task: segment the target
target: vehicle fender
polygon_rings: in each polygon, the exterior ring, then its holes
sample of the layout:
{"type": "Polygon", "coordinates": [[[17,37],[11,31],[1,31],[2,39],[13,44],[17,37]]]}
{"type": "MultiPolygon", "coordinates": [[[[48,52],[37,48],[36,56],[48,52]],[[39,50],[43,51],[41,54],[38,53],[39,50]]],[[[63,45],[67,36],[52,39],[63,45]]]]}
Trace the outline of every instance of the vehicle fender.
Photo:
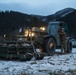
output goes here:
{"type": "Polygon", "coordinates": [[[55,37],[52,35],[46,35],[42,38],[44,38],[44,40],[51,38],[52,37],[55,41],[57,46],[57,43],[55,37]]]}
{"type": "Polygon", "coordinates": [[[67,41],[72,40],[71,37],[66,37],[66,41],[69,42],[67,41]]]}

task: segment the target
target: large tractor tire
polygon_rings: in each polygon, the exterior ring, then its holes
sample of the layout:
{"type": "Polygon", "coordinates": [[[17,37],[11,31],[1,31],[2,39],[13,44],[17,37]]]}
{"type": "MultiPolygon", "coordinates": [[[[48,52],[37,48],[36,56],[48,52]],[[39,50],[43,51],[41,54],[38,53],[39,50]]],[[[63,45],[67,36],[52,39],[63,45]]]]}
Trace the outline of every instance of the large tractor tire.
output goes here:
{"type": "Polygon", "coordinates": [[[44,40],[43,45],[43,50],[49,54],[47,55],[51,55],[51,56],[55,54],[56,44],[55,39],[52,37],[49,38],[44,40]]]}
{"type": "Polygon", "coordinates": [[[67,42],[67,53],[71,53],[72,51],[72,42],[70,38],[67,42]]]}

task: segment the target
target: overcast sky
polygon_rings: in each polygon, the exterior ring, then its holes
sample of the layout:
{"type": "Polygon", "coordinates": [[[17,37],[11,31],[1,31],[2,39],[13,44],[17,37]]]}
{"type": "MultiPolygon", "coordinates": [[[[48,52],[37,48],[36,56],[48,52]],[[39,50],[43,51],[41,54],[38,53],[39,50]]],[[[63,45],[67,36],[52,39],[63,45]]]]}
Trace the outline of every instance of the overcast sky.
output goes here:
{"type": "Polygon", "coordinates": [[[44,16],[53,14],[57,11],[62,9],[70,7],[71,8],[75,8],[76,10],[76,0],[0,0],[0,9],[1,11],[10,10],[17,11],[28,14],[42,15],[44,15],[44,16]]]}

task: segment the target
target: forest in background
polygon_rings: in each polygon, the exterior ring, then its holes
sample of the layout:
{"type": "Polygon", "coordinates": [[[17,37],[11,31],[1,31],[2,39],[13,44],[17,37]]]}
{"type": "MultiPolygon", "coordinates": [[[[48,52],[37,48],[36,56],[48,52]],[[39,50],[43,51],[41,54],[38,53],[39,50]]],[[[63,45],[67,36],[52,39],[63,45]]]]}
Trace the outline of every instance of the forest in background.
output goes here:
{"type": "Polygon", "coordinates": [[[70,35],[75,38],[76,38],[76,10],[74,10],[74,11],[62,17],[61,18],[61,14],[60,17],[58,13],[58,15],[56,14],[45,16],[34,15],[30,15],[18,12],[12,11],[7,11],[3,12],[5,11],[0,11],[0,35],[8,34],[14,32],[14,31],[20,29],[18,28],[29,27],[35,26],[39,27],[37,26],[49,25],[47,24],[51,21],[65,21],[63,22],[67,23],[69,30],[70,35]]]}

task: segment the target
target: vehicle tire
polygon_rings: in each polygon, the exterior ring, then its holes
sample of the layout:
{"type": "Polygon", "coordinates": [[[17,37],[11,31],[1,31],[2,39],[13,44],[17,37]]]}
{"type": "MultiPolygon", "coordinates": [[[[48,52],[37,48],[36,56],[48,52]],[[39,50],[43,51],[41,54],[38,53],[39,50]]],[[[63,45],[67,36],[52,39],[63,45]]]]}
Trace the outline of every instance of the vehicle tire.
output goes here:
{"type": "Polygon", "coordinates": [[[45,40],[44,39],[43,46],[44,51],[48,53],[48,55],[52,55],[51,56],[55,54],[56,44],[56,43],[53,37],[51,37],[49,38],[45,40]]]}
{"type": "Polygon", "coordinates": [[[67,42],[67,53],[71,53],[72,51],[72,42],[70,38],[67,42]]]}

